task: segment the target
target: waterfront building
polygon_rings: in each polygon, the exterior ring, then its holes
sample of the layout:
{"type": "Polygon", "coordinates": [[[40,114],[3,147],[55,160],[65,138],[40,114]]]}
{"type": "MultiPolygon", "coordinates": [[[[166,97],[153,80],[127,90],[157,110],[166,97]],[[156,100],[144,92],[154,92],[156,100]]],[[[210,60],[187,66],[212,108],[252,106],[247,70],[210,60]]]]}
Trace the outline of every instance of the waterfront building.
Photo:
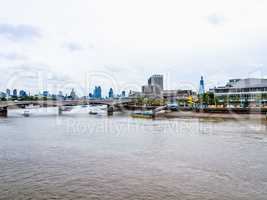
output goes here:
{"type": "Polygon", "coordinates": [[[221,103],[233,104],[240,105],[243,107],[252,106],[262,106],[262,105],[266,106],[267,104],[267,79],[249,78],[245,78],[247,79],[231,79],[226,85],[221,87],[217,87],[210,89],[210,92],[214,93],[214,95],[218,100],[221,103]]]}
{"type": "Polygon", "coordinates": [[[205,93],[204,80],[202,75],[201,78],[199,88],[199,94],[202,95],[205,93]]]}
{"type": "Polygon", "coordinates": [[[191,90],[163,90],[162,95],[164,99],[171,103],[175,102],[179,102],[181,104],[179,105],[187,106],[189,103],[189,101],[197,100],[197,93],[191,90]]]}
{"type": "Polygon", "coordinates": [[[163,98],[167,99],[172,98],[174,98],[178,100],[184,100],[191,96],[195,98],[196,98],[197,95],[196,92],[195,92],[191,90],[163,90],[162,94],[163,98]]]}
{"type": "Polygon", "coordinates": [[[113,89],[111,87],[108,94],[109,99],[110,98],[114,98],[113,89]]]}
{"type": "Polygon", "coordinates": [[[145,94],[151,94],[153,90],[151,86],[147,85],[143,85],[142,88],[142,93],[145,94]]]}
{"type": "Polygon", "coordinates": [[[134,91],[130,90],[129,95],[128,93],[129,98],[134,98],[132,99],[137,98],[138,98],[142,97],[142,93],[138,91],[134,91]]]}
{"type": "Polygon", "coordinates": [[[160,97],[163,89],[163,75],[152,75],[148,80],[148,85],[143,85],[141,89],[142,93],[143,96],[152,98],[153,97],[160,97]]]}
{"type": "Polygon", "coordinates": [[[157,86],[151,85],[144,85],[146,86],[142,86],[142,94],[143,96],[152,98],[155,97],[160,97],[161,95],[162,90],[160,90],[157,86]]]}
{"type": "Polygon", "coordinates": [[[157,87],[161,92],[163,89],[163,75],[152,75],[148,80],[148,84],[149,86],[153,86],[157,87]]]}

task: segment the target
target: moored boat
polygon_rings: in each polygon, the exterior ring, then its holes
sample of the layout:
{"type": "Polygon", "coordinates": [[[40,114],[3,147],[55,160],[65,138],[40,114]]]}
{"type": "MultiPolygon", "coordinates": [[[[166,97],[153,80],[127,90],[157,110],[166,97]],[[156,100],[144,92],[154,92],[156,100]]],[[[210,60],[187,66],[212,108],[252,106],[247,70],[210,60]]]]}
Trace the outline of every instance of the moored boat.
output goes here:
{"type": "Polygon", "coordinates": [[[30,116],[30,112],[27,110],[25,110],[23,114],[24,117],[29,117],[30,116]]]}
{"type": "Polygon", "coordinates": [[[89,114],[92,115],[96,115],[99,114],[95,111],[90,111],[89,114]]]}
{"type": "Polygon", "coordinates": [[[61,110],[66,112],[67,111],[71,111],[73,108],[70,106],[64,106],[60,109],[63,109],[61,110]]]}
{"type": "Polygon", "coordinates": [[[153,112],[151,111],[136,111],[134,112],[130,115],[130,116],[134,118],[153,118],[153,112]]]}

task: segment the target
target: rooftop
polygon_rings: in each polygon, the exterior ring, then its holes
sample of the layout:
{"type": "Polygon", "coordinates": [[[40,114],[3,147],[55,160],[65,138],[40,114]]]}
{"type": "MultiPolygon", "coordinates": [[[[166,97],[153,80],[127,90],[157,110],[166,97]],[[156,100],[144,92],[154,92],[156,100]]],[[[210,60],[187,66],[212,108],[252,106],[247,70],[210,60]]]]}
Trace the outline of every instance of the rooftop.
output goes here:
{"type": "Polygon", "coordinates": [[[267,79],[251,78],[248,78],[244,79],[230,79],[228,83],[227,83],[225,87],[217,87],[220,88],[250,88],[263,87],[267,87],[267,79]]]}

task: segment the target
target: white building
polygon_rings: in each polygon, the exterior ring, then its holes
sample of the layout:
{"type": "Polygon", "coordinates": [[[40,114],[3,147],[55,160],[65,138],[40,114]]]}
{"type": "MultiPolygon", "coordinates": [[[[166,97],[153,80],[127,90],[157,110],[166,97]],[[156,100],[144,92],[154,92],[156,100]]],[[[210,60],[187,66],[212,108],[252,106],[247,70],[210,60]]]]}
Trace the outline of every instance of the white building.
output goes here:
{"type": "Polygon", "coordinates": [[[215,97],[217,97],[222,101],[227,98],[229,102],[242,102],[246,101],[251,103],[256,102],[254,103],[262,104],[266,105],[267,99],[267,79],[248,78],[246,79],[231,79],[225,86],[221,87],[216,87],[212,89],[209,91],[214,93],[215,97]]]}

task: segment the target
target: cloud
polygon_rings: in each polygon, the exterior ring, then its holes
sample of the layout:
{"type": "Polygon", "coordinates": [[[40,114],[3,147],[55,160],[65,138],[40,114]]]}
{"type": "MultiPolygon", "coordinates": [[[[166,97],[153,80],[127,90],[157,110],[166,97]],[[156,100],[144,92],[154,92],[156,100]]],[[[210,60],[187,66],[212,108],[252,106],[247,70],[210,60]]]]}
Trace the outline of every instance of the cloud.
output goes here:
{"type": "Polygon", "coordinates": [[[25,56],[17,54],[18,53],[1,53],[0,51],[0,59],[11,60],[9,61],[18,60],[26,60],[27,58],[25,56]]]}
{"type": "MultiPolygon", "coordinates": [[[[0,44],[2,53],[16,52],[29,57],[26,61],[13,62],[5,59],[15,57],[10,55],[2,55],[0,62],[0,67],[12,66],[17,64],[40,63],[45,63],[60,74],[64,72],[69,76],[87,87],[85,73],[98,70],[109,71],[120,81],[135,85],[140,85],[145,83],[148,76],[154,73],[170,73],[170,90],[178,87],[180,82],[188,81],[198,84],[200,75],[204,74],[207,80],[213,77],[215,81],[218,73],[226,75],[218,77],[218,81],[226,82],[225,77],[244,77],[254,68],[248,64],[254,63],[263,64],[262,71],[263,76],[267,74],[267,60],[264,54],[266,44],[267,24],[264,20],[267,16],[266,10],[267,2],[241,1],[227,1],[212,3],[208,0],[200,1],[167,1],[170,2],[149,0],[143,1],[104,1],[86,1],[82,0],[70,1],[59,0],[33,1],[10,0],[4,2],[0,8],[0,44]],[[42,34],[39,40],[40,31],[37,30],[38,45],[32,45],[28,42],[11,42],[7,38],[18,38],[13,30],[20,30],[18,24],[27,24],[39,28],[42,34]],[[64,3],[64,13],[58,14],[64,3]],[[192,11],[192,3],[197,8],[192,11]],[[13,7],[15,1],[17,6],[13,7]]],[[[20,40],[25,39],[21,35],[20,40]]],[[[111,86],[107,84],[106,89],[111,86]]]]}
{"type": "Polygon", "coordinates": [[[82,45],[78,43],[74,42],[70,42],[63,44],[63,48],[65,48],[70,51],[72,52],[77,51],[82,51],[84,49],[82,45]]]}
{"type": "Polygon", "coordinates": [[[209,15],[207,18],[208,22],[212,25],[222,25],[225,21],[225,20],[224,16],[214,13],[214,14],[209,15]]]}
{"type": "Polygon", "coordinates": [[[32,40],[37,39],[41,37],[41,33],[39,29],[33,26],[27,25],[20,25],[4,24],[0,24],[0,36],[4,37],[10,40],[18,42],[19,41],[32,40]]]}

